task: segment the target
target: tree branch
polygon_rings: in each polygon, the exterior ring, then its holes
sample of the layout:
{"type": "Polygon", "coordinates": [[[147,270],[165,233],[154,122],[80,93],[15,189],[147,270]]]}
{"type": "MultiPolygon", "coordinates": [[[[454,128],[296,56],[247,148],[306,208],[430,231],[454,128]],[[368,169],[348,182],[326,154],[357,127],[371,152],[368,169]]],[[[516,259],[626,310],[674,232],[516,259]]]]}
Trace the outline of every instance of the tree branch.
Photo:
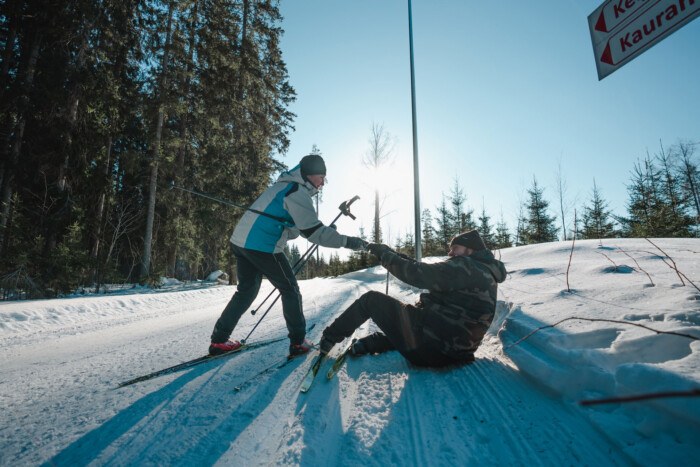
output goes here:
{"type": "Polygon", "coordinates": [[[524,341],[539,331],[549,328],[553,328],[569,320],[577,320],[593,322],[607,322],[628,325],[639,327],[659,334],[664,334],[675,335],[681,337],[685,337],[694,340],[700,340],[700,338],[687,334],[670,331],[662,331],[654,329],[638,323],[634,323],[626,321],[608,319],[594,318],[570,317],[569,318],[565,318],[553,324],[542,326],[534,330],[515,342],[505,347],[504,349],[508,349],[517,345],[524,341]]]}
{"type": "Polygon", "coordinates": [[[609,398],[580,400],[579,405],[588,406],[601,404],[634,402],[638,401],[662,398],[683,397],[696,397],[700,396],[700,388],[697,388],[686,391],[671,391],[651,393],[642,394],[630,396],[617,397],[609,398]]]}

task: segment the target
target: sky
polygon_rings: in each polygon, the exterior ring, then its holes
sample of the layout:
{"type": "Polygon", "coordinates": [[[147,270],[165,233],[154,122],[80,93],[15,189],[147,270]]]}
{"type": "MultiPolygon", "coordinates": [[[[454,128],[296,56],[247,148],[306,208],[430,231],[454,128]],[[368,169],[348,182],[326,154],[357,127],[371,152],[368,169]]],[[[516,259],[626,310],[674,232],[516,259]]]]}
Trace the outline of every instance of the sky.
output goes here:
{"type": "MultiPolygon", "coordinates": [[[[171,281],[158,290],[138,286],[97,296],[89,293],[53,300],[0,301],[0,465],[165,465],[322,466],[395,465],[418,466],[491,465],[644,465],[683,466],[700,457],[700,397],[678,397],[584,406],[579,402],[667,392],[684,392],[700,388],[700,295],[688,280],[700,283],[700,262],[695,258],[700,239],[661,239],[654,242],[669,255],[686,278],[685,287],[655,248],[643,239],[578,240],[568,269],[570,249],[551,243],[500,250],[510,276],[498,288],[498,302],[493,320],[473,364],[436,370],[413,367],[397,352],[348,359],[333,380],[325,376],[332,363],[325,362],[307,394],[298,391],[315,353],[287,362],[288,339],[279,301],[250,336],[250,343],[282,337],[281,341],[247,350],[182,371],[117,389],[119,383],[205,355],[212,328],[236,287],[171,281]],[[537,329],[572,317],[623,322],[570,320],[547,329],[537,329]]],[[[334,278],[299,280],[310,340],[318,342],[324,329],[360,295],[370,290],[385,292],[387,274],[378,266],[334,278]]],[[[391,277],[387,293],[404,303],[414,303],[422,291],[391,277]]],[[[238,339],[250,333],[260,317],[245,312],[231,338],[238,339]]],[[[377,330],[371,320],[359,328],[356,338],[377,330]]],[[[267,296],[271,284],[263,281],[260,297],[267,296]]],[[[331,359],[338,355],[342,344],[331,350],[331,359]]]]}
{"type": "MultiPolygon", "coordinates": [[[[557,171],[565,186],[568,223],[573,220],[573,208],[580,210],[590,199],[594,180],[614,214],[626,214],[627,188],[634,162],[680,141],[700,142],[700,89],[695,84],[700,73],[700,20],[691,22],[603,80],[598,81],[587,18],[602,2],[585,0],[550,0],[538,2],[481,2],[458,0],[413,0],[413,23],[417,130],[421,208],[433,211],[458,180],[467,197],[466,204],[480,214],[483,206],[494,223],[502,217],[513,231],[518,211],[535,176],[559,222],[557,171]]],[[[383,230],[390,243],[414,229],[413,153],[407,0],[289,0],[281,2],[283,55],[298,99],[290,107],[296,115],[288,153],[281,160],[291,167],[316,144],[327,161],[329,183],[324,189],[320,218],[326,222],[334,217],[341,202],[358,194],[357,221],[343,220],[338,227],[342,233],[357,234],[361,226],[369,236],[371,230],[373,190],[378,184],[383,202],[383,230]],[[373,124],[381,124],[395,139],[393,164],[376,177],[361,165],[373,124]]]]}

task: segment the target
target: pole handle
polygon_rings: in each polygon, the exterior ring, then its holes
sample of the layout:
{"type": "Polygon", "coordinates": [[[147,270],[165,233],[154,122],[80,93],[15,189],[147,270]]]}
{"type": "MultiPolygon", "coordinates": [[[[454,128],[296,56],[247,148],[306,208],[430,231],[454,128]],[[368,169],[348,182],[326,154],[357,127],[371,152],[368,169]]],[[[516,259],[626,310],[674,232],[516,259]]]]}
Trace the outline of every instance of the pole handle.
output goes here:
{"type": "Polygon", "coordinates": [[[342,214],[347,216],[356,221],[356,217],[350,212],[350,208],[351,204],[361,198],[357,195],[354,196],[354,197],[349,200],[342,202],[339,208],[342,214]]]}

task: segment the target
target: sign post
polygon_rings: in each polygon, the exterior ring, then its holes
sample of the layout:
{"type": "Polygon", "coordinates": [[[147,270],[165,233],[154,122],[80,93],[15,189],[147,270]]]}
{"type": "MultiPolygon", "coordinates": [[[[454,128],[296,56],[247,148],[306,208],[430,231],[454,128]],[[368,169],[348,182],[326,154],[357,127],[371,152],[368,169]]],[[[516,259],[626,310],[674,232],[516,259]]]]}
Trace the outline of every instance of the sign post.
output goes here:
{"type": "Polygon", "coordinates": [[[589,15],[588,19],[599,81],[604,78],[632,60],[700,15],[700,0],[607,0],[589,15]]]}

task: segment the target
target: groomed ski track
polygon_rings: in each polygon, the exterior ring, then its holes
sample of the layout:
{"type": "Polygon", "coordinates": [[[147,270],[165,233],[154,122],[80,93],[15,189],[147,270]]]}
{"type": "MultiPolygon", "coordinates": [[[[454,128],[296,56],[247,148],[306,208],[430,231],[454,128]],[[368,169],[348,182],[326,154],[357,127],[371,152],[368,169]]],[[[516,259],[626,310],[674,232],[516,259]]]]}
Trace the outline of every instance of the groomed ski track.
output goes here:
{"type": "MultiPolygon", "coordinates": [[[[504,356],[496,336],[489,336],[473,365],[443,370],[411,368],[397,352],[350,359],[331,382],[324,377],[330,363],[325,364],[307,395],[297,391],[309,363],[310,356],[250,379],[262,369],[286,356],[286,341],[115,391],[118,382],[201,355],[206,349],[211,328],[234,288],[220,287],[141,298],[162,301],[169,314],[112,314],[103,309],[104,320],[78,320],[69,327],[47,323],[43,329],[0,341],[5,362],[0,377],[0,400],[6,409],[0,433],[0,465],[8,465],[266,465],[427,465],[576,464],[607,465],[628,463],[605,436],[566,403],[529,382],[504,356]]],[[[317,342],[324,327],[362,293],[371,289],[384,291],[386,275],[380,267],[335,279],[317,279],[301,283],[308,323],[317,322],[309,338],[317,342]]],[[[264,339],[287,333],[278,306],[250,339],[264,339]]],[[[392,281],[391,295],[406,301],[415,301],[417,291],[392,281]]],[[[246,313],[234,337],[242,337],[259,318],[246,313]]],[[[87,299],[91,311],[99,310],[100,298],[87,299]]],[[[260,298],[270,290],[264,286],[260,298]]]]}

